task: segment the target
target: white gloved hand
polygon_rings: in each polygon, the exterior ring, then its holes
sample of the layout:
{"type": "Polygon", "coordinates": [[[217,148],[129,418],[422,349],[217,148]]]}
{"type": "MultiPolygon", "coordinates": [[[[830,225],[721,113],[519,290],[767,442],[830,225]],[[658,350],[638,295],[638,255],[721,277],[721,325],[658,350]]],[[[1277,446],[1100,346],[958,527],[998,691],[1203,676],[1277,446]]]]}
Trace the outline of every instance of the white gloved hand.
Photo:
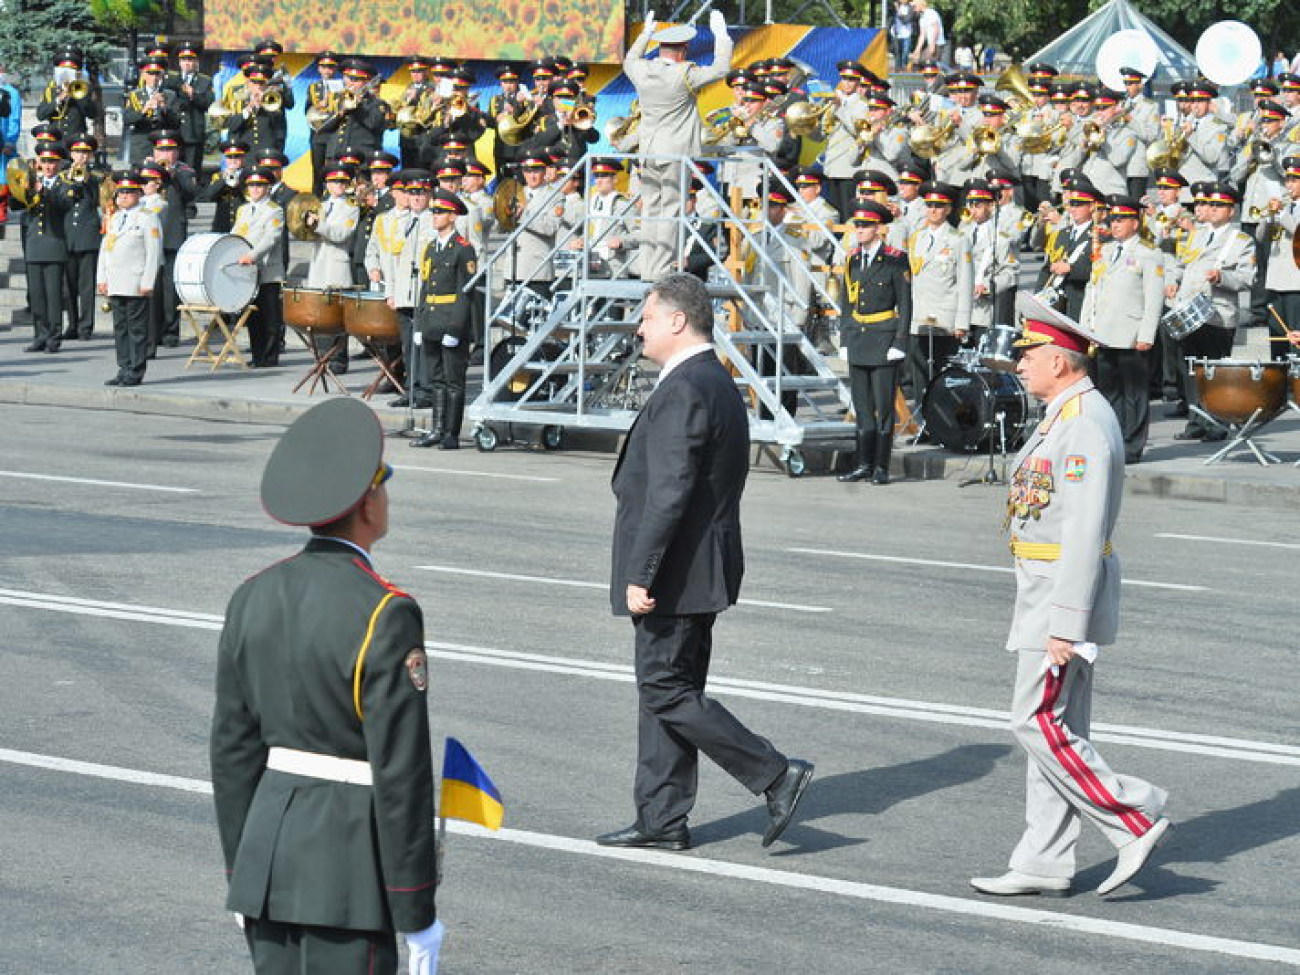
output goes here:
{"type": "Polygon", "coordinates": [[[895,347],[891,346],[887,352],[886,357],[887,362],[893,362],[905,359],[905,353],[895,347]]]}
{"type": "Polygon", "coordinates": [[[239,912],[233,912],[233,918],[236,924],[242,932],[245,928],[246,920],[243,914],[239,912]]]}
{"type": "Polygon", "coordinates": [[[412,343],[416,346],[423,346],[423,333],[417,330],[412,333],[412,343]]]}
{"type": "Polygon", "coordinates": [[[404,933],[409,955],[408,975],[436,975],[440,949],[446,929],[441,921],[435,921],[433,925],[419,932],[404,933]]]}
{"type": "Polygon", "coordinates": [[[654,31],[656,23],[656,17],[653,10],[648,10],[645,17],[644,24],[644,31],[648,34],[654,31]]]}
{"type": "Polygon", "coordinates": [[[723,13],[719,10],[714,9],[710,11],[709,18],[709,26],[712,34],[716,37],[726,33],[726,22],[723,13]]]}
{"type": "Polygon", "coordinates": [[[460,343],[459,338],[451,334],[443,335],[441,342],[444,347],[451,348],[457,347],[460,343]]]}

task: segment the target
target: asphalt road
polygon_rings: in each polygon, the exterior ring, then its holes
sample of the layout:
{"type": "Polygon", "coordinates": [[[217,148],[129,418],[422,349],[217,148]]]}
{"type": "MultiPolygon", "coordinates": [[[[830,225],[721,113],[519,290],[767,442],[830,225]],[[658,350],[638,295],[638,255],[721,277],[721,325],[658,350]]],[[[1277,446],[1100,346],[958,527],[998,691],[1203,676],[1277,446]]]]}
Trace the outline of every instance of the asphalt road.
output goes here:
{"type": "MultiPolygon", "coordinates": [[[[818,763],[800,818],[771,852],[761,850],[762,805],[711,765],[703,767],[692,853],[610,857],[587,841],[628,821],[635,732],[629,625],[608,615],[609,454],[417,451],[393,440],[392,531],[376,552],[380,569],[422,601],[432,648],[430,705],[438,753],[444,735],[457,735],[489,770],[505,797],[507,829],[496,835],[452,827],[439,909],[449,928],[444,973],[879,972],[911,973],[1272,972],[1300,967],[1294,876],[1300,866],[1300,750],[1294,704],[1293,633],[1300,515],[1129,497],[1116,539],[1127,581],[1120,642],[1098,664],[1094,737],[1114,765],[1168,787],[1176,832],[1136,883],[1107,900],[1090,892],[1109,872],[1112,854],[1095,832],[1085,831],[1074,897],[991,901],[967,887],[969,876],[999,872],[1021,829],[1023,762],[1003,725],[1013,667],[1002,647],[1014,589],[1001,524],[1004,489],[926,481],[881,488],[754,470],[744,506],[748,570],[742,603],[719,621],[713,673],[717,695],[781,749],[818,763]]],[[[206,747],[217,630],[227,597],[242,578],[297,548],[298,533],[268,524],[255,498],[261,470],[278,429],[90,411],[5,406],[0,432],[0,621],[5,647],[0,699],[1,972],[244,972],[241,938],[222,906],[224,883],[208,795],[206,747]]]]}

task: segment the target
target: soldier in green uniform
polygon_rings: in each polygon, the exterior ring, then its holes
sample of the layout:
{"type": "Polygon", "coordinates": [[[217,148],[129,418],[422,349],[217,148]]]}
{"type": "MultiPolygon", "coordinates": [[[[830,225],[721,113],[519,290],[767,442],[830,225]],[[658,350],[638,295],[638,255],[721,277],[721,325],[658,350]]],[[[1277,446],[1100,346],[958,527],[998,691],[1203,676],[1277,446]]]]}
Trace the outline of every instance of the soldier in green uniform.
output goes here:
{"type": "Polygon", "coordinates": [[[442,449],[458,449],[464,408],[466,375],[469,355],[472,295],[464,290],[476,271],[476,252],[468,240],[455,231],[455,220],[468,212],[461,198],[446,190],[437,190],[432,194],[430,205],[435,235],[425,247],[420,269],[420,290],[415,313],[415,329],[420,336],[430,380],[432,407],[432,421],[429,433],[411,442],[411,447],[428,447],[436,444],[442,449]]]}
{"type": "Polygon", "coordinates": [[[389,509],[381,423],[359,400],[342,397],[325,401],[298,419],[278,443],[262,476],[261,501],[268,514],[282,523],[312,529],[304,549],[243,582],[230,601],[220,641],[210,753],[216,815],[229,883],[227,906],[242,924],[257,973],[365,972],[395,975],[398,959],[395,932],[403,932],[412,958],[411,972],[433,972],[443,929],[435,913],[434,784],[426,691],[428,679],[421,610],[415,600],[375,572],[369,550],[387,533],[389,509]]]}

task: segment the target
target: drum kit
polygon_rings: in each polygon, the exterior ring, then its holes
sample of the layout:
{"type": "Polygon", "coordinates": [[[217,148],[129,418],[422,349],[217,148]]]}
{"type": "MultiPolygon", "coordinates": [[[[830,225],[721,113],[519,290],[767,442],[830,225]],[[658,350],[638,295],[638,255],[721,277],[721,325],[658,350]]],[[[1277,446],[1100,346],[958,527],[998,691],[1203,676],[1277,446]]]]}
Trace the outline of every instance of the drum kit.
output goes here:
{"type": "Polygon", "coordinates": [[[1022,444],[1036,417],[1036,410],[1014,370],[1016,329],[1008,324],[997,324],[983,334],[976,346],[960,349],[926,388],[920,405],[924,426],[943,447],[956,453],[973,453],[987,448],[989,465],[983,476],[961,483],[1004,483],[995,471],[995,455],[1000,455],[1005,469],[1007,454],[1022,444]]]}

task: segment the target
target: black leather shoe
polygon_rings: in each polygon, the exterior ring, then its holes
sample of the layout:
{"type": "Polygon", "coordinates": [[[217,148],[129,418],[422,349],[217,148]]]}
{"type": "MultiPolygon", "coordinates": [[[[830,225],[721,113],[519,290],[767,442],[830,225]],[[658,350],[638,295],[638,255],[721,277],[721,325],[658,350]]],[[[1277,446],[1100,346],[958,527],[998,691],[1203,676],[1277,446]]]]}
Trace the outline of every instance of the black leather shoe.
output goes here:
{"type": "Polygon", "coordinates": [[[691,840],[688,827],[684,826],[658,833],[649,833],[636,826],[631,826],[624,829],[598,836],[595,841],[599,846],[656,849],[675,851],[683,851],[691,849],[691,840]]]}
{"type": "Polygon", "coordinates": [[[890,482],[890,473],[887,467],[877,467],[872,479],[874,484],[879,485],[888,485],[890,482]]]}
{"type": "Polygon", "coordinates": [[[169,348],[176,348],[179,344],[179,340],[177,336],[166,335],[161,338],[160,345],[169,348]]]}
{"type": "Polygon", "coordinates": [[[73,340],[78,340],[79,336],[75,330],[76,329],[67,329],[62,334],[62,340],[66,341],[73,340]]]}
{"type": "Polygon", "coordinates": [[[844,483],[852,483],[867,480],[871,475],[872,471],[871,467],[867,465],[863,465],[855,468],[848,472],[837,476],[837,481],[844,483]]]}
{"type": "Polygon", "coordinates": [[[1174,439],[1178,441],[1199,441],[1205,438],[1207,432],[1202,429],[1190,425],[1182,431],[1174,435],[1174,439]]]}
{"type": "Polygon", "coordinates": [[[796,809],[813,775],[814,767],[812,763],[797,759],[790,759],[785,773],[780,780],[766,791],[768,810],[771,822],[762,840],[762,847],[768,847],[782,834],[793,818],[796,809]]]}
{"type": "Polygon", "coordinates": [[[1201,438],[1204,442],[1214,442],[1225,441],[1227,434],[1225,430],[1213,430],[1205,433],[1201,438]]]}
{"type": "Polygon", "coordinates": [[[108,380],[103,384],[106,386],[118,386],[122,385],[122,376],[118,376],[108,380]]]}
{"type": "Polygon", "coordinates": [[[439,448],[443,450],[452,450],[459,449],[460,445],[458,437],[449,434],[444,437],[439,444],[439,448]]]}
{"type": "Polygon", "coordinates": [[[137,377],[123,377],[120,382],[119,385],[123,387],[134,387],[142,384],[142,379],[137,377]]]}
{"type": "Polygon", "coordinates": [[[388,402],[388,406],[395,408],[405,407],[410,404],[410,400],[408,396],[402,395],[388,402]]]}
{"type": "Polygon", "coordinates": [[[47,354],[55,354],[59,353],[62,344],[54,343],[47,343],[44,348],[44,352],[47,354]]]}
{"type": "Polygon", "coordinates": [[[426,434],[410,441],[409,446],[413,448],[428,448],[440,445],[441,438],[432,434],[426,434]]]}
{"type": "Polygon", "coordinates": [[[24,352],[33,353],[44,351],[45,345],[43,342],[35,341],[24,347],[24,352]]]}

